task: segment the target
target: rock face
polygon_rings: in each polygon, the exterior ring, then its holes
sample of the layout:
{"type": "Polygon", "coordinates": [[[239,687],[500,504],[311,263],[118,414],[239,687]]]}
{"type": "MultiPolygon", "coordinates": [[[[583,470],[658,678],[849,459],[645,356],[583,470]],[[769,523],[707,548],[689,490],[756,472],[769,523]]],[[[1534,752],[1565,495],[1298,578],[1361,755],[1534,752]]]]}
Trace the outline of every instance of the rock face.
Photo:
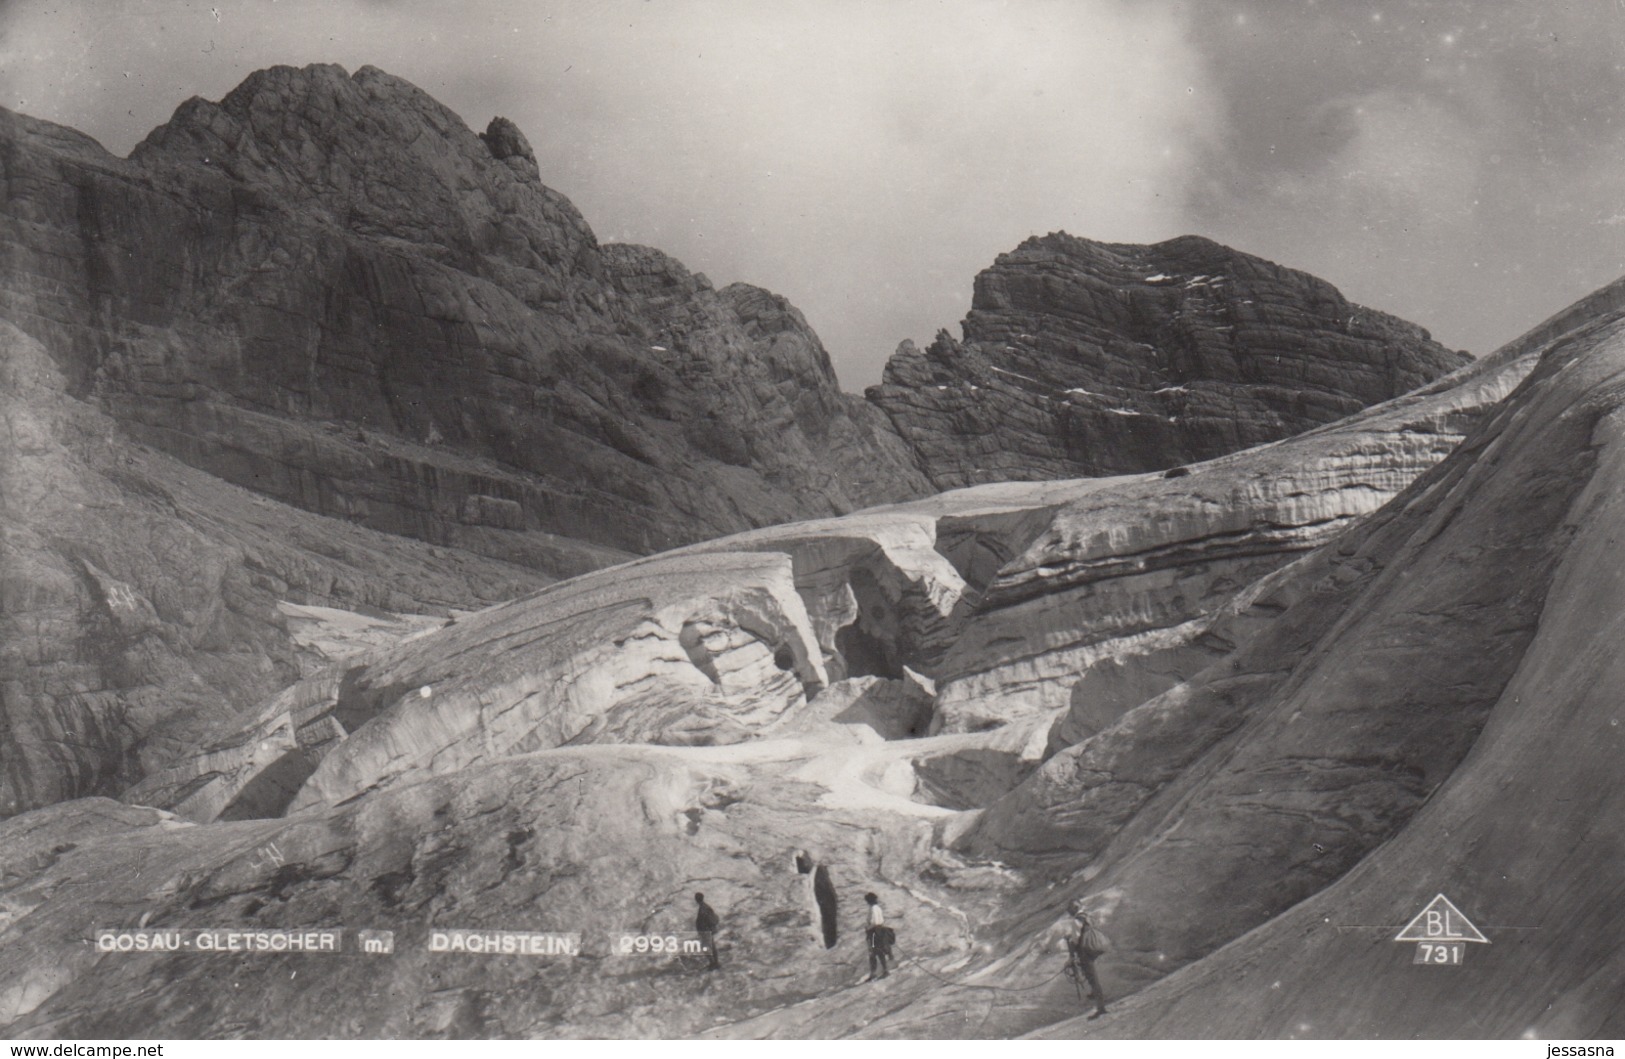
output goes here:
{"type": "Polygon", "coordinates": [[[826,354],[803,318],[780,297],[742,284],[720,290],[654,249],[601,245],[570,202],[541,184],[531,149],[513,123],[497,118],[481,137],[416,87],[376,70],[316,66],[259,71],[217,104],[193,98],[122,161],[74,132],[11,113],[1,114],[6,264],[1,282],[6,317],[46,345],[76,396],[92,395],[131,435],[216,476],[307,510],[500,558],[531,562],[527,531],[555,534],[550,575],[595,566],[595,545],[642,553],[767,523],[837,513],[930,490],[877,410],[839,391],[826,354]]]}
{"type": "MultiPolygon", "coordinates": [[[[727,745],[857,725],[890,739],[924,735],[932,725],[932,663],[970,614],[968,582],[935,546],[939,519],[965,509],[947,497],[835,520],[773,527],[594,572],[436,629],[349,655],[268,700],[251,720],[233,716],[214,727],[199,751],[132,787],[126,797],[200,821],[272,816],[342,800],[432,771],[492,758],[583,744],[727,745]]],[[[1060,486],[1032,486],[1011,497],[977,499],[982,511],[1043,515],[1060,486]]],[[[949,741],[917,745],[919,755],[981,744],[949,741]]]]}
{"type": "MultiPolygon", "coordinates": [[[[1135,947],[1151,958],[1186,961],[1304,895],[1241,886],[1245,874],[1274,852],[1308,892],[1335,878],[1416,810],[1466,752],[1535,630],[1571,502],[1591,474],[1584,416],[1571,416],[1570,435],[1548,438],[1496,431],[1512,413],[1507,410],[1438,472],[1419,480],[1408,504],[1396,505],[1297,564],[1249,602],[1269,615],[1267,627],[1166,693],[1150,695],[1097,734],[1064,751],[1044,767],[1043,787],[1069,776],[1069,790],[1052,812],[1034,812],[1025,787],[989,810],[981,826],[1000,843],[1024,844],[1017,820],[1044,828],[1072,822],[1082,852],[1101,853],[1091,835],[1138,849],[1149,833],[1121,833],[1131,816],[1140,828],[1156,812],[1147,802],[1179,806],[1178,827],[1201,861],[1170,871],[1171,848],[1139,853],[1129,879],[1105,870],[1096,884],[1156,904],[1163,935],[1135,938],[1126,906],[1114,913],[1124,957],[1135,947]],[[1200,905],[1173,915],[1155,892],[1157,877],[1215,884],[1230,905],[1224,912],[1200,905]],[[1205,826],[1239,845],[1232,868],[1202,840],[1205,826]]],[[[1521,427],[1543,431],[1568,401],[1553,397],[1546,417],[1530,414],[1521,427]]]]}
{"type": "Polygon", "coordinates": [[[807,813],[798,799],[810,790],[750,761],[725,761],[709,750],[628,750],[610,759],[587,748],[508,759],[376,794],[337,811],[197,827],[149,810],[95,799],[66,803],[0,824],[6,848],[6,954],[0,969],[0,1025],[19,1037],[44,1027],[169,1026],[182,1037],[295,1037],[318,1032],[353,1037],[422,1038],[699,1035],[723,1022],[842,989],[863,971],[862,933],[852,908],[865,888],[876,890],[922,946],[964,948],[962,925],[952,912],[890,880],[929,843],[930,822],[891,814],[875,829],[872,809],[807,813]],[[79,941],[90,918],[124,923],[118,904],[153,910],[147,922],[161,927],[341,923],[394,931],[394,955],[362,955],[348,935],[345,953],[316,956],[280,954],[243,962],[240,954],[100,955],[79,941]],[[612,931],[661,935],[693,929],[695,879],[723,918],[720,975],[701,993],[694,973],[673,958],[621,953],[610,945],[612,931]],[[582,941],[578,957],[473,956],[429,951],[432,930],[577,931],[582,941]],[[835,945],[826,947],[813,888],[821,870],[841,902],[835,945]],[[92,871],[104,879],[96,907],[74,907],[51,896],[92,871]]]}
{"type": "MultiPolygon", "coordinates": [[[[209,722],[234,721],[269,694],[372,640],[389,639],[547,583],[534,564],[518,565],[391,535],[293,509],[221,482],[162,454],[129,443],[103,413],[67,395],[61,372],[39,344],[8,323],[0,322],[0,429],[7,440],[0,481],[0,815],[89,794],[116,794],[145,773],[197,748],[198,735],[209,722]]],[[[624,554],[597,548],[596,562],[613,562],[624,554]]],[[[547,541],[537,536],[528,546],[540,553],[547,541]]]]}
{"type": "MultiPolygon", "coordinates": [[[[1193,889],[1183,938],[1203,938],[1197,918],[1238,915],[1264,925],[1147,992],[1108,1032],[1173,1034],[1195,1025],[1218,1035],[1313,1035],[1616,1036],[1625,1026],[1625,961],[1614,943],[1625,927],[1617,902],[1599,898],[1621,840],[1623,789],[1613,766],[1625,745],[1616,697],[1621,662],[1607,647],[1625,622],[1625,581],[1616,555],[1625,455],[1620,383],[1625,376],[1625,327],[1616,319],[1549,352],[1521,392],[1403,506],[1336,553],[1336,563],[1375,561],[1337,627],[1275,693],[1248,711],[1238,736],[1216,742],[1207,763],[1113,843],[1155,842],[1175,798],[1187,804],[1181,854],[1166,844],[1128,864],[1110,853],[1088,889],[1121,894],[1122,933],[1139,934],[1133,903],[1158,900],[1146,876],[1225,878],[1237,854],[1209,850],[1206,864],[1182,863],[1217,820],[1227,833],[1249,835],[1247,874],[1279,870],[1285,886],[1236,910],[1220,910],[1193,889]],[[1393,962],[1391,933],[1347,926],[1386,922],[1443,890],[1480,923],[1510,925],[1473,950],[1466,974],[1444,982],[1393,962]],[[1236,987],[1256,970],[1283,984],[1278,1001],[1248,1008],[1236,987]],[[1334,732],[1293,775],[1284,765],[1305,758],[1304,735],[1334,732]],[[1525,968],[1541,968],[1532,994],[1520,979],[1525,968]]],[[[1213,676],[1193,680],[1192,701],[1209,692],[1213,676]]]]}
{"type": "Polygon", "coordinates": [[[1424,329],[1350,303],[1326,282],[1193,236],[1149,246],[1103,244],[1059,233],[1027,240],[978,276],[962,343],[943,332],[924,350],[903,342],[867,398],[884,410],[937,486],[947,488],[993,481],[1133,473],[1199,461],[1303,432],[1415,388],[1469,360],[1432,342],[1424,329]]]}
{"type": "MultiPolygon", "coordinates": [[[[1090,1031],[1057,967],[1058,915],[1081,895],[1117,943],[1103,970],[1130,1033],[1291,1032],[1376,1033],[1396,1001],[1437,1033],[1607,1032],[1617,1019],[1614,904],[1594,885],[1619,842],[1607,636],[1625,611],[1611,570],[1625,317],[1608,301],[1430,387],[1309,435],[1165,475],[977,487],[841,518],[764,528],[592,573],[434,628],[345,626],[343,653],[258,707],[199,732],[197,745],[124,796],[59,804],[2,822],[0,1015],[10,1036],[129,1034],[520,1036],[641,1033],[722,1036],[973,1035],[1090,1031]],[[1380,947],[1329,916],[1400,924],[1440,888],[1488,924],[1540,923],[1539,937],[1495,935],[1486,978],[1429,979],[1426,1007],[1403,976],[1379,973],[1380,947]],[[395,956],[97,954],[81,942],[88,924],[154,928],[341,926],[396,931],[395,956]],[[700,989],[678,961],[616,956],[611,930],[683,930],[699,887],[725,917],[723,989],[700,989]],[[582,957],[529,961],[431,952],[430,934],[452,928],[582,931],[582,957]],[[865,971],[855,896],[876,890],[915,960],[880,988],[849,986],[865,971]],[[1301,975],[1281,1001],[1240,992],[1305,931],[1333,969],[1301,975]],[[1460,990],[1504,1003],[1491,1024],[1460,990]],[[1010,617],[1053,596],[1047,619],[1010,617]]],[[[286,616],[319,621],[316,604],[286,616]]]]}
{"type": "Polygon", "coordinates": [[[533,151],[513,123],[496,118],[480,137],[418,89],[373,69],[263,70],[217,104],[192,99],[123,161],[71,130],[0,111],[1,351],[13,386],[0,396],[11,432],[0,465],[6,480],[6,647],[0,670],[6,729],[0,815],[83,794],[114,794],[196,745],[198,726],[232,722],[328,659],[341,639],[363,645],[644,552],[745,528],[929,491],[878,411],[839,392],[826,355],[801,316],[778,296],[740,284],[720,291],[656,250],[600,246],[573,206],[540,183],[533,151]]]}
{"type": "Polygon", "coordinates": [[[1510,392],[1535,363],[1532,355],[1495,357],[1465,369],[1435,390],[1406,396],[1307,435],[1191,467],[1186,474],[1109,480],[1066,501],[1022,551],[1008,557],[984,587],[975,618],[956,639],[937,670],[939,726],[956,732],[1026,717],[1065,715],[1050,736],[1050,750],[1079,741],[1146,698],[1140,691],[1164,691],[1250,636],[1259,607],[1250,599],[1273,571],[1333,539],[1382,505],[1456,447],[1471,424],[1510,392]]]}

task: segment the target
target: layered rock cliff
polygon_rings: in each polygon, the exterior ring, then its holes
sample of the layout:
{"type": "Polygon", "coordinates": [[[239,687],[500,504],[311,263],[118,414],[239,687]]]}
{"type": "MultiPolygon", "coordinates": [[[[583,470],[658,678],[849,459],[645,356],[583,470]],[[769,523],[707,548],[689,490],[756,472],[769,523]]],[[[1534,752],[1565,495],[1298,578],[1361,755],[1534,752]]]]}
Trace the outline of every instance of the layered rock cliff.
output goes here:
{"type": "MultiPolygon", "coordinates": [[[[498,118],[481,138],[421,90],[377,70],[319,66],[261,70],[218,103],[191,99],[122,161],[70,130],[3,113],[4,314],[48,348],[77,396],[92,395],[135,437],[219,477],[319,514],[504,558],[519,558],[527,530],[642,553],[757,525],[840,512],[930,488],[876,410],[840,392],[825,352],[801,315],[780,297],[742,284],[720,290],[654,249],[601,245],[570,202],[541,183],[533,154],[514,125],[498,118]]],[[[566,575],[592,564],[591,550],[559,556],[545,572],[566,575]]]]}
{"type": "Polygon", "coordinates": [[[1413,389],[1468,360],[1436,344],[1422,328],[1349,302],[1326,282],[1193,236],[1148,246],[1107,244],[1054,233],[1026,241],[978,275],[961,342],[942,332],[924,350],[904,341],[867,397],[887,414],[937,486],[945,488],[995,481],[1132,473],[1198,461],[1299,433],[1413,389]]]}
{"type": "MultiPolygon", "coordinates": [[[[1087,890],[1114,899],[1123,936],[1150,946],[1231,943],[1143,993],[1109,1035],[1177,1035],[1183,1027],[1224,1036],[1612,1037],[1625,1028],[1625,963],[1616,944],[1625,923],[1609,891],[1625,793],[1616,765],[1625,743],[1616,692],[1622,666],[1608,644],[1625,622],[1625,582],[1618,559],[1625,326],[1618,319],[1597,321],[1551,351],[1510,402],[1401,505],[1334,550],[1320,570],[1340,581],[1314,609],[1334,611],[1337,621],[1277,689],[1244,707],[1237,726],[1112,842],[1087,890]],[[1440,980],[1392,941],[1400,925],[1442,891],[1488,928],[1455,978],[1440,980]],[[1161,901],[1156,928],[1133,905],[1158,898],[1150,878],[1256,879],[1261,870],[1282,879],[1274,894],[1230,888],[1229,908],[1194,889],[1177,909],[1161,901]],[[1201,841],[1217,829],[1246,843],[1225,852],[1201,841]],[[1180,805],[1181,842],[1162,842],[1180,805]],[[1267,1005],[1242,999],[1262,988],[1273,992],[1267,1005]],[[1227,917],[1232,929],[1208,932],[1227,917]]],[[[1190,681],[1189,707],[1212,695],[1220,677],[1207,672],[1190,681]]],[[[1282,624],[1313,619],[1307,603],[1282,615],[1282,624]]]]}
{"type": "MultiPolygon", "coordinates": [[[[85,795],[117,793],[148,772],[194,751],[208,723],[233,722],[262,699],[338,658],[549,582],[538,570],[557,554],[544,534],[526,538],[528,562],[505,562],[310,514],[222,482],[159,452],[130,444],[106,415],[67,394],[61,371],[35,340],[0,321],[0,429],[7,445],[0,467],[0,815],[85,795]]],[[[568,548],[601,564],[625,558],[624,552],[568,548]]]]}
{"type": "Polygon", "coordinates": [[[6,529],[1,814],[86,794],[113,794],[195,745],[196,725],[230,720],[300,678],[348,637],[353,647],[670,544],[929,491],[879,412],[840,392],[818,338],[784,299],[742,284],[719,290],[654,249],[600,245],[573,206],[543,185],[524,135],[500,118],[481,137],[415,87],[373,69],[262,70],[217,104],[191,99],[123,161],[69,129],[0,111],[0,307],[7,441],[0,455],[6,529]]]}

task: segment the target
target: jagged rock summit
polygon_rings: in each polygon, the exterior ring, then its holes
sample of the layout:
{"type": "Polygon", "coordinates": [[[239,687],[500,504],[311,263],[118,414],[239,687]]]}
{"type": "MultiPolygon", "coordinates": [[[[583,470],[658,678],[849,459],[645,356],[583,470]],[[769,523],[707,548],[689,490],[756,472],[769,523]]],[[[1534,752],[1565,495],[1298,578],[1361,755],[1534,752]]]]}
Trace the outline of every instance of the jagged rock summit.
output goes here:
{"type": "Polygon", "coordinates": [[[314,512],[510,560],[534,551],[537,532],[552,533],[550,574],[571,574],[593,563],[573,542],[642,553],[759,525],[923,494],[930,487],[877,410],[840,392],[826,353],[802,316],[779,296],[740,283],[720,290],[652,248],[601,245],[574,206],[539,181],[533,152],[513,123],[497,118],[481,137],[420,89],[371,67],[260,70],[217,103],[192,98],[121,161],[70,131],[7,112],[0,120],[7,142],[5,312],[52,353],[76,395],[93,395],[132,436],[217,476],[314,512]]]}
{"type": "Polygon", "coordinates": [[[495,118],[482,138],[418,88],[377,70],[318,66],[260,70],[218,103],[191,99],[122,161],[71,129],[0,111],[0,317],[0,416],[5,424],[0,679],[0,814],[121,789],[195,745],[196,725],[227,720],[381,629],[420,627],[643,552],[764,523],[833,512],[930,490],[878,411],[840,392],[817,336],[781,297],[740,284],[719,291],[659,251],[600,244],[572,204],[540,182],[532,150],[513,123],[495,118]]]}
{"type": "Polygon", "coordinates": [[[1420,327],[1351,303],[1324,281],[1191,235],[1149,246],[1105,244],[1054,232],[1027,240],[978,276],[962,342],[941,331],[925,350],[905,341],[867,396],[885,411],[937,486],[1139,472],[1198,461],[1300,433],[1413,389],[1471,359],[1440,346],[1420,327]]]}

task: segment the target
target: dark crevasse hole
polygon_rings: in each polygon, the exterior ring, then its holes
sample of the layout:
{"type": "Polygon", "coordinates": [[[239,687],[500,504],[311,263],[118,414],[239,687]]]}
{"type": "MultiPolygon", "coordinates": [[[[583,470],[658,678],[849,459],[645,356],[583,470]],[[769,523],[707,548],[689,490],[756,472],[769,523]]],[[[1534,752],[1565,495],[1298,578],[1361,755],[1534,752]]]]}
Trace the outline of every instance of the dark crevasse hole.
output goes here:
{"type": "Polygon", "coordinates": [[[352,733],[407,694],[416,691],[418,687],[395,684],[374,687],[366,683],[369,672],[366,665],[357,665],[346,670],[341,679],[331,716],[338,721],[346,733],[352,733]]]}
{"type": "Polygon", "coordinates": [[[369,888],[387,907],[398,906],[416,878],[409,868],[405,870],[387,873],[375,877],[369,888]]]}
{"type": "Polygon", "coordinates": [[[679,636],[679,642],[693,665],[703,673],[714,684],[721,684],[720,675],[703,641],[704,631],[693,621],[684,623],[679,636]]]}
{"type": "Polygon", "coordinates": [[[507,836],[508,851],[505,860],[504,867],[507,872],[514,872],[523,866],[524,856],[520,851],[521,847],[535,837],[535,831],[529,827],[510,831],[507,836]]]}
{"type": "Polygon", "coordinates": [[[899,643],[899,619],[897,607],[872,571],[859,566],[851,571],[848,583],[857,611],[856,620],[836,633],[836,649],[845,661],[846,677],[878,676],[901,680],[906,650],[899,643]]]}
{"type": "Polygon", "coordinates": [[[805,851],[799,851],[795,856],[795,865],[798,873],[803,875],[811,873],[813,869],[813,862],[809,854],[805,851]]]}
{"type": "Polygon", "coordinates": [[[216,818],[221,821],[233,821],[276,818],[282,816],[298,791],[314,771],[321,756],[297,748],[287,752],[249,781],[221,811],[216,818]]]}
{"type": "Polygon", "coordinates": [[[948,560],[966,581],[966,596],[978,600],[1001,569],[1022,552],[1050,526],[1053,510],[1041,507],[1002,515],[981,514],[963,517],[946,516],[937,521],[936,550],[948,560]]]}
{"type": "Polygon", "coordinates": [[[1014,557],[1014,552],[1005,540],[996,534],[964,530],[948,533],[940,530],[935,549],[950,562],[965,580],[968,592],[979,595],[993,579],[999,570],[1014,557]]]}
{"type": "Polygon", "coordinates": [[[1015,788],[1037,769],[1035,763],[1022,760],[1020,754],[976,748],[923,758],[913,763],[920,785],[916,796],[919,800],[951,809],[962,810],[985,807],[1015,788]]]}
{"type": "Polygon", "coordinates": [[[814,896],[819,907],[824,942],[826,949],[835,947],[838,937],[837,901],[836,892],[827,867],[819,865],[814,873],[814,896]]]}
{"type": "Polygon", "coordinates": [[[891,679],[903,679],[902,667],[895,657],[895,652],[888,643],[864,631],[861,620],[842,628],[836,633],[836,649],[846,663],[847,677],[879,676],[891,679]]]}
{"type": "Polygon", "coordinates": [[[883,738],[889,740],[916,738],[928,734],[934,714],[935,698],[916,682],[890,680],[878,682],[866,690],[844,710],[831,718],[839,724],[866,724],[883,738]]]}
{"type": "Polygon", "coordinates": [[[793,670],[795,661],[792,649],[787,645],[781,645],[775,649],[773,658],[777,668],[787,672],[793,670]]]}

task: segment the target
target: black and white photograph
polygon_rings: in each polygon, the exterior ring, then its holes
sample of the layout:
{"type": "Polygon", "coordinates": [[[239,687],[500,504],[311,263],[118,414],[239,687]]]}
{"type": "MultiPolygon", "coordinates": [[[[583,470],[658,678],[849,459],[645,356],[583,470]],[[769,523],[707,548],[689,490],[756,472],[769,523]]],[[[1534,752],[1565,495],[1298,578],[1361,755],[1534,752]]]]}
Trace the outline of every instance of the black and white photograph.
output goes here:
{"type": "Polygon", "coordinates": [[[1625,1033],[1625,0],[0,0],[0,1033],[11,1056],[205,1057],[184,1041],[662,1041],[1085,1040],[1117,1057],[1180,1041],[1323,1042],[1514,1042],[1526,1057],[1613,1055],[1625,1033]]]}

